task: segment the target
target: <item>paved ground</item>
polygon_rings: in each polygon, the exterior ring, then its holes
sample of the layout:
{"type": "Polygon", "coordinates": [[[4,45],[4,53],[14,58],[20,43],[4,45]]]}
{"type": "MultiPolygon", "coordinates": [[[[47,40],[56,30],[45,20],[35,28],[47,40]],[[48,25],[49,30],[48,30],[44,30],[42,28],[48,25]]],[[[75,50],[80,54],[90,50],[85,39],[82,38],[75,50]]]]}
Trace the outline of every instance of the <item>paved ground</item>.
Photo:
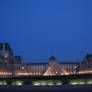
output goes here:
{"type": "Polygon", "coordinates": [[[0,92],[92,92],[92,85],[81,85],[73,86],[67,85],[64,85],[60,86],[0,86],[0,92]]]}

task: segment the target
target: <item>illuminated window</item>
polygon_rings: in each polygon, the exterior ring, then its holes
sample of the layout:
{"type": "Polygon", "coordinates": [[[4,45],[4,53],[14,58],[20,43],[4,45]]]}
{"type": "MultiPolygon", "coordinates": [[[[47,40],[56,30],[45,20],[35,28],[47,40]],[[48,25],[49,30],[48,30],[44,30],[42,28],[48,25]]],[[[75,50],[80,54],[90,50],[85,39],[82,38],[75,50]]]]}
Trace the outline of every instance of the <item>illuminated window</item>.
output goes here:
{"type": "Polygon", "coordinates": [[[73,85],[79,85],[86,84],[86,81],[84,80],[74,80],[70,81],[70,84],[73,85]]]}
{"type": "Polygon", "coordinates": [[[0,85],[7,85],[7,82],[5,81],[0,81],[0,85]]]}
{"type": "Polygon", "coordinates": [[[23,81],[14,81],[13,80],[12,85],[19,85],[19,86],[23,85],[23,81]]]}

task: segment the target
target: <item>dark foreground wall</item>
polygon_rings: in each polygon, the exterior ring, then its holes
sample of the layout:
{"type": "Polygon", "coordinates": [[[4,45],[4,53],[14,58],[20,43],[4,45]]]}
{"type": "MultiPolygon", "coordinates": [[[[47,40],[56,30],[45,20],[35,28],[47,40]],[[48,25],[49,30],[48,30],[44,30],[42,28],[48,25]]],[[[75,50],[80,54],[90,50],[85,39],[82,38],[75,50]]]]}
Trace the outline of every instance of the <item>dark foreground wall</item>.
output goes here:
{"type": "Polygon", "coordinates": [[[6,78],[0,78],[0,85],[44,85],[42,86],[51,85],[63,85],[67,84],[70,85],[85,84],[92,84],[92,74],[83,74],[81,75],[72,75],[58,76],[17,76],[13,77],[15,76],[6,78]]]}
{"type": "Polygon", "coordinates": [[[78,85],[74,86],[70,85],[63,85],[61,86],[1,86],[0,88],[0,92],[92,92],[92,85],[78,85]]]}

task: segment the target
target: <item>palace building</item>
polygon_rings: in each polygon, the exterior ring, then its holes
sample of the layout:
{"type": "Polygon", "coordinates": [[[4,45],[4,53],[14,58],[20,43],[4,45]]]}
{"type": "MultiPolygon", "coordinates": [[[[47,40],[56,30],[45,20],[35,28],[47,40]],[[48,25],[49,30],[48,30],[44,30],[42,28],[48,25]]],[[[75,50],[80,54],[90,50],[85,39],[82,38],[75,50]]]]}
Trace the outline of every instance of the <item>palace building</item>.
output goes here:
{"type": "Polygon", "coordinates": [[[86,55],[86,56],[83,61],[79,62],[58,62],[54,56],[51,56],[48,61],[47,63],[31,63],[31,62],[26,64],[20,56],[14,56],[14,54],[9,44],[5,42],[4,43],[0,43],[0,77],[16,76],[48,76],[63,75],[72,75],[77,74],[77,75],[79,74],[92,73],[92,54],[90,54],[86,55]]]}

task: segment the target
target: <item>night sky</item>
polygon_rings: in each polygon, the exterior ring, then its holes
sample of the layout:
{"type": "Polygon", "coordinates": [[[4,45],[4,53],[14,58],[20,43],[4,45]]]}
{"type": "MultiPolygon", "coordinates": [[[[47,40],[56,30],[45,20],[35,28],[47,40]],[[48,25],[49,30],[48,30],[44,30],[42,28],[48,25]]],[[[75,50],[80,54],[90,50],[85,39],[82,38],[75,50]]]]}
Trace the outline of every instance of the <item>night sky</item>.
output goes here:
{"type": "Polygon", "coordinates": [[[92,54],[92,0],[0,0],[0,42],[8,42],[13,50],[15,55],[19,55],[23,58],[25,62],[48,62],[49,57],[51,56],[55,56],[58,61],[81,61],[87,53],[92,54]]]}

